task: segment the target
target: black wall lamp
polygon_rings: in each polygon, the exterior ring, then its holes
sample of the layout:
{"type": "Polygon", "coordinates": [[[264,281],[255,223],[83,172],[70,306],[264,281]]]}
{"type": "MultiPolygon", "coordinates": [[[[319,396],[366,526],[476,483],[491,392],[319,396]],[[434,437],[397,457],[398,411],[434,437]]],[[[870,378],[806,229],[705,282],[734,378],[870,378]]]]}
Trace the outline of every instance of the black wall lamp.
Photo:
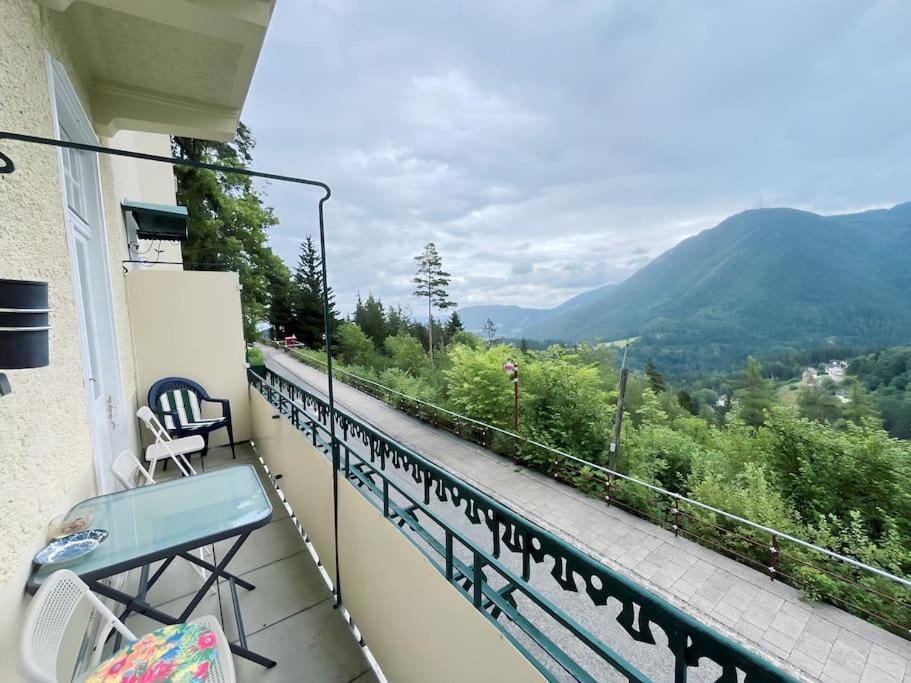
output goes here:
{"type": "MultiPolygon", "coordinates": [[[[6,370],[44,367],[49,364],[49,354],[48,333],[49,329],[48,286],[46,282],[0,279],[0,370],[6,370]]],[[[10,393],[11,389],[7,376],[0,371],[0,396],[10,393]]]]}

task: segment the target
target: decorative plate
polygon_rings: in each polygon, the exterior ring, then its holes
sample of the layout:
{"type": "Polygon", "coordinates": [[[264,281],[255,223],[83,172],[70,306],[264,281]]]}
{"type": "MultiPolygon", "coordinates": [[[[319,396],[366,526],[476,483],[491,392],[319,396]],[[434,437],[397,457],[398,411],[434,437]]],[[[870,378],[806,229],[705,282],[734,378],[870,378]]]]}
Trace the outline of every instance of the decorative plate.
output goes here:
{"type": "Polygon", "coordinates": [[[92,529],[68,535],[51,542],[34,556],[33,562],[40,565],[53,564],[61,564],[73,561],[85,555],[93,550],[108,537],[108,531],[103,529],[92,529]]]}
{"type": "Polygon", "coordinates": [[[56,539],[90,529],[95,516],[91,510],[86,510],[76,513],[72,513],[55,518],[49,525],[49,540],[56,539]]]}

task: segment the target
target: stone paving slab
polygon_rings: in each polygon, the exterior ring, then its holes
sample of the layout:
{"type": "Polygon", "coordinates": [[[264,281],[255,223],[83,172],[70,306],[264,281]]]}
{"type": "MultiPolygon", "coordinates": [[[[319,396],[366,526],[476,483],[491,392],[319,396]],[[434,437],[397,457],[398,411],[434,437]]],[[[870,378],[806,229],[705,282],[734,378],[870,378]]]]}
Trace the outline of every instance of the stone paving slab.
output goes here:
{"type": "MultiPolygon", "coordinates": [[[[630,514],[589,497],[542,474],[514,465],[507,459],[423,423],[337,380],[334,391],[338,404],[555,533],[709,625],[806,680],[818,680],[828,683],[911,683],[911,643],[832,606],[803,600],[796,590],[761,573],[630,514]]],[[[323,393],[326,389],[326,375],[285,355],[263,347],[271,364],[275,363],[323,393]]]]}

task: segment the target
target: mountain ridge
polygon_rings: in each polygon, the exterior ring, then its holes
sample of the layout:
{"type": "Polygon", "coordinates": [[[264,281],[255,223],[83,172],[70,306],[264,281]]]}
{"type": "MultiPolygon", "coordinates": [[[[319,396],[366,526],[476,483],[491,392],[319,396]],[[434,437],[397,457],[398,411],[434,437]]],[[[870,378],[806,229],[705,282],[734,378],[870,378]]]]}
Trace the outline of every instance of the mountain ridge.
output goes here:
{"type": "MultiPolygon", "coordinates": [[[[672,365],[686,353],[727,362],[771,348],[787,349],[814,342],[902,344],[911,338],[911,272],[906,259],[911,250],[911,202],[884,209],[826,216],[803,210],[784,208],[756,209],[735,214],[717,225],[684,240],[650,262],[621,283],[583,293],[551,309],[524,309],[535,312],[510,326],[508,336],[542,340],[549,339],[606,341],[640,336],[639,352],[662,357],[672,365]]],[[[472,318],[471,306],[459,311],[472,318]]]]}

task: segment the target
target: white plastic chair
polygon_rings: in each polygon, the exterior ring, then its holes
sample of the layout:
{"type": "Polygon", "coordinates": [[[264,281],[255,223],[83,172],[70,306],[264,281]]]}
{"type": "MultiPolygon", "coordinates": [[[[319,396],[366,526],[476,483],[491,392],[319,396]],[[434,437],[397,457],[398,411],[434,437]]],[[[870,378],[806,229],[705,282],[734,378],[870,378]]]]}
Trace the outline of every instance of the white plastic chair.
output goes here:
{"type": "Polygon", "coordinates": [[[145,485],[154,484],[155,482],[150,472],[145,469],[133,453],[129,450],[124,450],[113,462],[110,469],[114,477],[127,489],[135,488],[137,480],[137,474],[141,476],[142,484],[145,485]]]}
{"type": "MultiPolygon", "coordinates": [[[[151,474],[141,464],[134,454],[129,450],[124,450],[113,462],[110,469],[115,478],[127,489],[132,489],[136,487],[137,473],[141,475],[144,485],[152,485],[156,483],[151,474]]],[[[211,546],[206,546],[196,551],[201,560],[211,560],[213,553],[211,546]]],[[[188,563],[205,582],[210,573],[204,568],[194,563],[187,561],[188,563]]],[[[214,583],[207,593],[214,595],[216,589],[214,583]]]]}
{"type": "Polygon", "coordinates": [[[173,439],[149,407],[143,406],[137,410],[137,415],[155,437],[155,443],[148,446],[145,452],[145,459],[151,463],[150,474],[154,477],[157,462],[161,460],[172,459],[185,477],[196,473],[187,456],[192,453],[202,451],[206,444],[201,435],[195,435],[173,439]]]}
{"type": "MultiPolygon", "coordinates": [[[[57,662],[61,646],[69,623],[80,604],[86,601],[92,610],[100,616],[103,621],[97,638],[94,644],[89,664],[90,672],[100,664],[104,644],[111,631],[116,629],[130,644],[138,639],[89,589],[72,571],[64,569],[56,572],[46,579],[27,609],[21,646],[21,654],[23,674],[30,683],[58,683],[57,662]]],[[[209,669],[207,681],[219,683],[232,683],[236,680],[233,659],[228,641],[220,625],[214,616],[207,615],[189,622],[202,625],[216,634],[217,656],[213,666],[209,669]]],[[[84,676],[80,676],[77,681],[83,680],[84,676]]]]}

